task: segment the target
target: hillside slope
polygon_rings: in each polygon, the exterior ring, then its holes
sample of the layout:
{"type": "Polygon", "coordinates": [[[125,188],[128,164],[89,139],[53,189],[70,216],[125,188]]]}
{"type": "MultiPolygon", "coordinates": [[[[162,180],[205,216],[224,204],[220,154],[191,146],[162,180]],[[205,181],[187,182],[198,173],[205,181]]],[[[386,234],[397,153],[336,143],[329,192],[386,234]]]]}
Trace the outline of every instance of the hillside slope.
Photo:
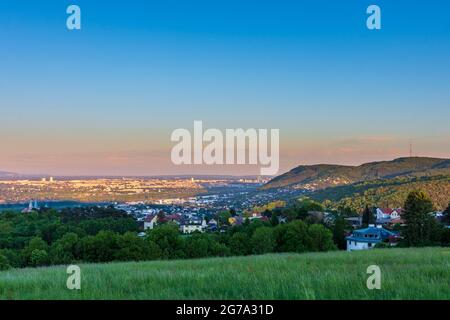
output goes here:
{"type": "Polygon", "coordinates": [[[450,250],[445,248],[397,249],[377,249],[360,252],[336,252],[297,254],[275,254],[256,256],[167,261],[159,261],[128,263],[93,264],[81,265],[82,291],[71,291],[66,288],[67,273],[65,267],[55,267],[14,270],[0,272],[0,299],[7,299],[410,299],[450,299],[450,250]],[[378,265],[382,273],[381,290],[368,290],[366,286],[368,265],[378,265]]]}
{"type": "Polygon", "coordinates": [[[331,186],[346,185],[357,182],[398,177],[416,177],[438,175],[450,175],[450,159],[445,159],[421,157],[412,157],[408,158],[400,158],[390,161],[373,162],[355,166],[331,165],[322,164],[316,165],[302,165],[297,167],[286,173],[276,177],[263,186],[262,189],[267,189],[291,186],[300,188],[317,189],[323,189],[331,186]]]}
{"type": "Polygon", "coordinates": [[[353,209],[357,212],[362,212],[366,205],[390,208],[396,208],[403,207],[405,201],[409,193],[414,190],[422,190],[431,198],[436,210],[444,210],[450,202],[450,175],[445,176],[429,176],[408,178],[406,177],[400,177],[389,179],[366,181],[352,184],[326,188],[311,193],[309,197],[317,201],[323,202],[327,200],[331,202],[327,204],[327,207],[337,209],[341,207],[347,207],[353,209]]]}

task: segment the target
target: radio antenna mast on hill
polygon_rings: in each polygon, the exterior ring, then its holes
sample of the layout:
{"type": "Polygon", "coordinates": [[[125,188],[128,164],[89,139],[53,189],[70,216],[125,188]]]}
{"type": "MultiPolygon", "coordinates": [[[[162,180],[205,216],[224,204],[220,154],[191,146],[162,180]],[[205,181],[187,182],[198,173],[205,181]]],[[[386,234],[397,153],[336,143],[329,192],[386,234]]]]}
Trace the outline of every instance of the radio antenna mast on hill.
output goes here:
{"type": "Polygon", "coordinates": [[[410,139],[409,146],[409,156],[411,159],[412,155],[412,139],[410,139]]]}

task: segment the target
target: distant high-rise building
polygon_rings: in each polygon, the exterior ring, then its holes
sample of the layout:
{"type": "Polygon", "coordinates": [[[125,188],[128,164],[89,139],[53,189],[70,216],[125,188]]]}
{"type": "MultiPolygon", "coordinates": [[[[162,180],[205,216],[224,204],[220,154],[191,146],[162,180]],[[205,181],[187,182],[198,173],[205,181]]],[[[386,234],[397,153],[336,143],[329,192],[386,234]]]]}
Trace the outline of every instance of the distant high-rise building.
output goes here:
{"type": "Polygon", "coordinates": [[[53,177],[50,177],[49,180],[49,182],[53,182],[54,181],[53,177]]]}

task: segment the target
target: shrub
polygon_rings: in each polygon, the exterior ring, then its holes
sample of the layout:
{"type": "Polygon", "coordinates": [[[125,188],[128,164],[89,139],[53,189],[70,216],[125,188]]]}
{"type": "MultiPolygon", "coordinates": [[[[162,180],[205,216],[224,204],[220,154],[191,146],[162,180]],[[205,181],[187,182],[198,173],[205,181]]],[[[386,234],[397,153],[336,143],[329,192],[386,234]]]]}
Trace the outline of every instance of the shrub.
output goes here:
{"type": "Polygon", "coordinates": [[[44,265],[48,264],[48,255],[47,251],[39,249],[36,249],[32,251],[30,261],[32,266],[44,266],[44,265]]]}
{"type": "Polygon", "coordinates": [[[275,229],[275,234],[277,245],[277,251],[282,252],[306,252],[311,246],[311,240],[308,233],[308,227],[303,221],[297,220],[287,224],[278,225],[275,229]]]}
{"type": "Polygon", "coordinates": [[[253,254],[260,254],[269,253],[274,251],[276,246],[276,242],[273,230],[273,228],[267,227],[262,227],[255,230],[251,238],[251,245],[253,254]]]}
{"type": "Polygon", "coordinates": [[[81,257],[84,261],[93,262],[106,262],[114,260],[114,254],[118,248],[117,241],[118,235],[110,231],[101,231],[95,236],[88,236],[82,239],[80,246],[80,253],[81,257]]]}
{"type": "Polygon", "coordinates": [[[196,258],[212,256],[223,256],[227,255],[229,251],[225,245],[218,242],[212,235],[206,234],[195,233],[187,238],[184,242],[184,246],[183,250],[186,258],[196,258]]]}
{"type": "Polygon", "coordinates": [[[13,268],[19,268],[24,266],[24,263],[20,254],[18,251],[11,249],[0,249],[0,256],[4,256],[8,262],[9,266],[13,268]]]}
{"type": "Polygon", "coordinates": [[[8,260],[4,255],[0,255],[0,271],[6,270],[11,268],[11,267],[8,260]]]}
{"type": "Polygon", "coordinates": [[[114,254],[115,260],[128,261],[132,260],[135,261],[145,260],[149,258],[150,254],[148,253],[150,248],[146,245],[145,240],[139,237],[133,233],[129,232],[117,237],[117,244],[118,250],[114,254]]]}
{"type": "Polygon", "coordinates": [[[336,247],[333,241],[333,235],[330,230],[326,229],[323,225],[317,224],[313,224],[308,227],[308,235],[311,240],[311,246],[308,250],[315,251],[322,251],[335,250],[336,247]]]}
{"type": "Polygon", "coordinates": [[[50,250],[50,260],[52,264],[68,264],[72,263],[76,260],[75,256],[77,252],[77,246],[79,239],[78,235],[74,233],[67,233],[60,239],[54,242],[50,250]]]}
{"type": "Polygon", "coordinates": [[[184,257],[183,246],[183,241],[180,236],[178,228],[176,224],[170,223],[166,223],[155,228],[149,231],[148,239],[154,243],[158,246],[161,252],[161,259],[169,259],[182,258],[184,257]]]}
{"type": "Polygon", "coordinates": [[[236,232],[231,236],[229,244],[231,254],[236,255],[246,255],[250,253],[251,253],[250,243],[249,238],[247,234],[243,232],[236,232]]]}

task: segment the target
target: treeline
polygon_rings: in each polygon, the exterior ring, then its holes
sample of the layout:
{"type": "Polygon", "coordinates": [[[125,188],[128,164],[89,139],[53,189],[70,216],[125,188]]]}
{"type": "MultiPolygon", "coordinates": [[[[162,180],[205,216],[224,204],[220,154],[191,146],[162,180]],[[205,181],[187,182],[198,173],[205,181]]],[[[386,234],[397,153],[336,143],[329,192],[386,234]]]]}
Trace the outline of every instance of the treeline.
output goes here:
{"type": "Polygon", "coordinates": [[[439,221],[429,213],[434,210],[434,205],[427,193],[419,190],[416,190],[409,193],[403,207],[404,211],[402,217],[405,221],[405,226],[401,229],[404,239],[401,244],[404,246],[425,246],[442,245],[446,246],[450,245],[450,229],[448,229],[450,212],[450,202],[447,207],[443,212],[443,215],[439,221]]]}
{"type": "Polygon", "coordinates": [[[105,208],[95,207],[83,208],[64,209],[59,212],[52,209],[43,209],[38,212],[22,213],[11,211],[5,211],[0,214],[0,268],[34,266],[61,261],[64,256],[71,257],[66,249],[75,243],[79,245],[80,241],[96,235],[105,230],[118,234],[129,232],[135,234],[140,230],[137,222],[123,211],[117,210],[111,207],[105,208]]]}
{"type": "Polygon", "coordinates": [[[128,231],[133,232],[139,232],[139,226],[135,219],[123,211],[117,210],[111,207],[104,208],[98,207],[85,207],[81,208],[73,208],[63,209],[58,212],[52,209],[42,209],[38,212],[34,211],[30,213],[20,213],[12,211],[5,211],[0,214],[0,248],[23,249],[33,237],[40,237],[46,242],[50,244],[59,239],[65,234],[70,233],[76,233],[80,238],[90,235],[94,235],[103,230],[107,230],[122,234],[128,231]]]}
{"type": "MultiPolygon", "coordinates": [[[[251,221],[247,218],[242,225],[229,226],[229,217],[238,214],[233,210],[219,213],[214,217],[224,228],[225,232],[181,234],[176,223],[164,223],[142,235],[138,235],[139,225],[135,220],[124,212],[113,208],[85,208],[65,209],[59,212],[52,210],[28,213],[6,212],[0,214],[0,270],[11,268],[31,267],[89,262],[132,261],[200,258],[204,257],[233,256],[279,252],[299,252],[324,251],[347,248],[345,237],[351,228],[344,219],[352,212],[340,211],[333,212],[332,216],[325,219],[322,205],[309,199],[302,199],[291,206],[284,208],[267,209],[262,213],[268,219],[251,221]]],[[[450,224],[450,203],[439,223],[430,213],[434,208],[432,200],[423,192],[415,191],[409,194],[403,206],[406,226],[398,226],[403,239],[399,245],[411,246],[450,245],[450,229],[445,226],[450,224]]]]}
{"type": "Polygon", "coordinates": [[[67,210],[57,213],[53,211],[27,214],[9,212],[0,215],[0,228],[7,232],[0,234],[0,269],[66,264],[85,262],[134,261],[162,259],[176,259],[259,254],[274,252],[299,252],[335,250],[336,246],[333,241],[333,233],[323,225],[296,220],[288,223],[275,225],[269,222],[246,220],[244,224],[227,228],[227,232],[205,233],[196,233],[189,235],[181,235],[176,224],[166,223],[148,231],[145,236],[138,236],[136,222],[122,212],[109,208],[84,208],[67,210]]]}

